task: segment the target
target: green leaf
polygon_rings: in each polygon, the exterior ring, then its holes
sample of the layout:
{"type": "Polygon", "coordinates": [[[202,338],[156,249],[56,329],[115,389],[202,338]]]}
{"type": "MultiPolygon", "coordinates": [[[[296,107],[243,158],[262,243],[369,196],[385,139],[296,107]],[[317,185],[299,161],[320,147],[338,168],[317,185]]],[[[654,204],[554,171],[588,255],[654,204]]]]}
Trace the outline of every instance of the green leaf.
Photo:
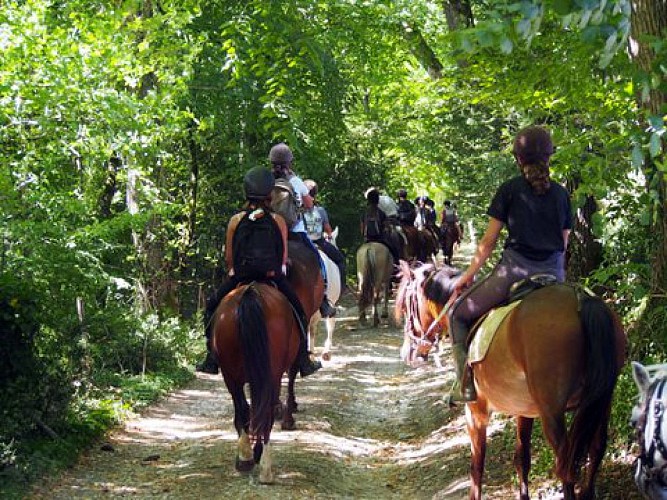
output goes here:
{"type": "Polygon", "coordinates": [[[660,136],[658,133],[655,132],[651,134],[649,145],[649,152],[652,158],[659,156],[662,151],[662,144],[660,136]]]}
{"type": "Polygon", "coordinates": [[[639,169],[643,166],[644,162],[644,157],[641,145],[637,144],[633,147],[631,158],[632,160],[632,166],[637,169],[639,169]]]}

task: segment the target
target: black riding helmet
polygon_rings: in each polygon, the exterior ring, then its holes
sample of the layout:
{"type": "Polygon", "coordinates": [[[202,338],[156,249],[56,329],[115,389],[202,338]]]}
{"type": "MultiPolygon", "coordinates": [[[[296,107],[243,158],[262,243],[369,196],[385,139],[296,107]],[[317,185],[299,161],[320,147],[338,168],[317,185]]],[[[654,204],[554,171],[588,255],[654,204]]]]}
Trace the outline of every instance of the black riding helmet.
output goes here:
{"type": "Polygon", "coordinates": [[[248,200],[264,200],[269,196],[275,184],[275,180],[271,171],[262,167],[254,167],[245,174],[243,181],[245,195],[248,200]]]}

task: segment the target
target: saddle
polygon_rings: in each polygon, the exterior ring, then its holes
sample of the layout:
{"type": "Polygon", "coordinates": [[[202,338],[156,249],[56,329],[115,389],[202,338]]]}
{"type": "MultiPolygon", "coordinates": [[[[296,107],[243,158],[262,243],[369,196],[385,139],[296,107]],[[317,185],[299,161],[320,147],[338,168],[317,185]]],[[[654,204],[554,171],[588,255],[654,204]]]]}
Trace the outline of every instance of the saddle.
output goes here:
{"type": "Polygon", "coordinates": [[[468,348],[468,363],[472,364],[483,360],[498,328],[507,315],[531,292],[540,288],[555,284],[558,282],[557,278],[550,274],[543,273],[536,274],[514,283],[510,289],[509,298],[505,301],[482,316],[477,320],[471,329],[467,340],[468,348]]]}

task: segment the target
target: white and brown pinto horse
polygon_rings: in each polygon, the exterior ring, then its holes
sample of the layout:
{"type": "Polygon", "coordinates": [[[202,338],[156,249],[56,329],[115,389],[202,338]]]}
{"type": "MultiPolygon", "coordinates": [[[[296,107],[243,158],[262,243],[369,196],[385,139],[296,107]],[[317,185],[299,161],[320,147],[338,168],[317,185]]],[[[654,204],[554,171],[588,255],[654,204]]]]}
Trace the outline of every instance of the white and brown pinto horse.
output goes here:
{"type": "Polygon", "coordinates": [[[634,479],[640,492],[647,498],[654,499],[667,499],[667,415],[665,411],[667,407],[667,365],[657,365],[645,366],[636,362],[632,362],[633,376],[639,391],[639,400],[632,413],[631,423],[635,428],[637,441],[640,448],[639,455],[635,463],[634,479]]]}
{"type": "MultiPolygon", "coordinates": [[[[322,250],[318,250],[321,258],[325,266],[327,275],[326,294],[328,299],[334,307],[337,303],[341,294],[343,277],[341,277],[339,268],[322,250]]],[[[335,330],[336,318],[334,317],[325,318],[327,335],[320,358],[328,361],[331,357],[331,351],[333,344],[333,334],[335,330]]],[[[319,309],[314,312],[309,324],[309,348],[314,351],[315,343],[319,329],[319,323],[322,318],[319,309]]],[[[338,234],[338,226],[333,231],[331,242],[335,247],[336,238],[338,234]]]]}

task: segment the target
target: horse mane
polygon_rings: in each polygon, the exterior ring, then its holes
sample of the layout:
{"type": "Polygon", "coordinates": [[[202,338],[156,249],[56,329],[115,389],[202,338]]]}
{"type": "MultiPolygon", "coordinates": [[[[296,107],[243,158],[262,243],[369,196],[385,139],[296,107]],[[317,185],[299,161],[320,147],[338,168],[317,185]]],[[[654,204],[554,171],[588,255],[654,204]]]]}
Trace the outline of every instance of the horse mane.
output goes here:
{"type": "MultiPolygon", "coordinates": [[[[457,277],[463,272],[458,269],[450,266],[445,265],[433,274],[431,271],[430,278],[426,282],[424,288],[424,293],[427,299],[438,304],[446,304],[454,291],[454,286],[457,281],[457,277]]],[[[435,266],[429,266],[435,270],[435,266]]]]}
{"type": "Polygon", "coordinates": [[[400,266],[400,274],[401,280],[396,294],[395,307],[394,311],[396,322],[399,323],[405,313],[406,301],[411,290],[416,290],[410,286],[415,284],[418,289],[423,288],[425,297],[429,300],[441,304],[446,304],[454,290],[456,279],[461,273],[461,271],[453,267],[446,265],[439,269],[430,263],[424,263],[418,262],[412,265],[402,260],[400,266]]]}

